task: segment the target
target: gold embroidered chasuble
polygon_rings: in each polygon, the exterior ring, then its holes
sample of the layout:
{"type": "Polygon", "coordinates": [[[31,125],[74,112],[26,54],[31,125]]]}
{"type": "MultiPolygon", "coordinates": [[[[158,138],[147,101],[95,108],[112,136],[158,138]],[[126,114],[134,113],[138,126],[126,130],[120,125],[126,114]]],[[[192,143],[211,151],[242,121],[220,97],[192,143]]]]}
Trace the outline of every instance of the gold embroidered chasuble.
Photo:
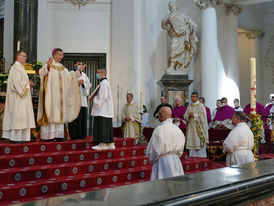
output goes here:
{"type": "Polygon", "coordinates": [[[57,124],[62,124],[71,122],[78,117],[80,111],[81,103],[81,99],[78,81],[78,78],[80,75],[79,71],[74,72],[74,71],[69,72],[61,63],[54,62],[50,68],[48,72],[47,65],[44,65],[42,69],[41,68],[39,72],[40,78],[40,89],[37,120],[38,125],[57,124]]]}
{"type": "Polygon", "coordinates": [[[9,72],[7,88],[5,104],[5,107],[3,123],[3,130],[19,130],[26,129],[35,128],[35,124],[34,117],[33,108],[30,89],[29,84],[29,79],[26,72],[24,68],[20,63],[16,62],[11,68],[9,72]]]}
{"type": "Polygon", "coordinates": [[[200,149],[205,146],[203,145],[208,142],[208,130],[207,119],[206,110],[203,104],[199,102],[195,103],[192,103],[188,106],[186,111],[184,115],[185,120],[187,121],[187,125],[186,136],[187,137],[186,146],[187,149],[200,149]],[[189,115],[190,112],[193,112],[194,116],[193,118],[190,118],[189,115]]]}
{"type": "Polygon", "coordinates": [[[139,106],[134,102],[132,103],[128,103],[125,105],[124,106],[122,111],[122,115],[121,115],[123,123],[122,124],[122,128],[124,133],[124,137],[135,138],[139,136],[140,134],[140,124],[139,126],[141,119],[140,121],[139,106]],[[125,119],[126,117],[130,117],[131,119],[130,121],[126,121],[125,119]]]}

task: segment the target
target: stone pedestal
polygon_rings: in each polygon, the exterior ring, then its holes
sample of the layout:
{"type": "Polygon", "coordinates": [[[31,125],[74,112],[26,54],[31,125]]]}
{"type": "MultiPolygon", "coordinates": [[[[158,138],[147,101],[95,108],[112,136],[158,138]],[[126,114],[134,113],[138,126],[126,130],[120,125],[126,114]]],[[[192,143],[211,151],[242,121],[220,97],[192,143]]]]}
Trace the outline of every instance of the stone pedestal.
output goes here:
{"type": "Polygon", "coordinates": [[[174,106],[175,100],[178,97],[182,98],[184,104],[188,104],[189,102],[189,97],[188,90],[189,92],[189,87],[193,80],[189,80],[188,77],[188,75],[173,75],[165,74],[157,83],[161,88],[161,94],[166,96],[168,100],[168,103],[174,106]]]}

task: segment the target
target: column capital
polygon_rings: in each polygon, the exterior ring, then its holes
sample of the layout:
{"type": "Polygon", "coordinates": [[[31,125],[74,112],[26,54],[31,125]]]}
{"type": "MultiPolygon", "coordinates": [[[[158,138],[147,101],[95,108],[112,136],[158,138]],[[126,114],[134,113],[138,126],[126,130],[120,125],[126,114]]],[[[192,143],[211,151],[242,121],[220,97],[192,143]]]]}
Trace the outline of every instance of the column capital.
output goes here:
{"type": "Polygon", "coordinates": [[[224,4],[225,8],[225,13],[228,17],[232,11],[236,17],[237,16],[241,13],[242,13],[243,9],[239,4],[238,4],[224,4]]]}
{"type": "Polygon", "coordinates": [[[250,40],[253,39],[257,39],[259,37],[263,35],[263,33],[258,30],[254,30],[246,32],[245,33],[246,37],[250,40]]]}
{"type": "Polygon", "coordinates": [[[222,4],[223,0],[193,0],[195,5],[196,5],[201,9],[205,9],[210,7],[214,8],[218,5],[222,4]]]}

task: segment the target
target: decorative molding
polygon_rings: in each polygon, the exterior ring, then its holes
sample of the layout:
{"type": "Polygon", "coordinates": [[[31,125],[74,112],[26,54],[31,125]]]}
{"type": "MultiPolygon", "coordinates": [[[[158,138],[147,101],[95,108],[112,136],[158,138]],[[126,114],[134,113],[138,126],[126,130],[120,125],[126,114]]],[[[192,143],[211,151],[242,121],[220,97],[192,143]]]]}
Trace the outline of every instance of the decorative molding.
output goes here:
{"type": "Polygon", "coordinates": [[[242,13],[243,9],[239,4],[224,4],[225,8],[225,13],[228,17],[232,11],[233,12],[235,16],[239,16],[240,13],[242,13]]]}
{"type": "Polygon", "coordinates": [[[214,8],[218,5],[222,4],[223,2],[223,0],[193,0],[195,5],[196,5],[201,9],[206,9],[210,7],[214,8]]]}
{"type": "Polygon", "coordinates": [[[73,5],[78,6],[79,10],[81,6],[85,6],[87,4],[91,1],[97,1],[95,0],[65,0],[63,1],[68,1],[73,4],[73,5]]]}
{"type": "MultiPolygon", "coordinates": [[[[274,69],[274,35],[272,35],[272,37],[270,39],[268,48],[265,54],[264,61],[265,65],[274,69]]],[[[274,83],[274,78],[273,81],[274,83]]]]}
{"type": "Polygon", "coordinates": [[[249,30],[251,31],[241,32],[238,33],[239,35],[244,34],[249,40],[258,39],[256,38],[260,37],[264,36],[264,33],[258,30],[249,30]]]}
{"type": "Polygon", "coordinates": [[[250,40],[253,39],[257,39],[257,37],[263,36],[262,32],[261,32],[257,30],[253,30],[245,33],[246,37],[250,40]]]}

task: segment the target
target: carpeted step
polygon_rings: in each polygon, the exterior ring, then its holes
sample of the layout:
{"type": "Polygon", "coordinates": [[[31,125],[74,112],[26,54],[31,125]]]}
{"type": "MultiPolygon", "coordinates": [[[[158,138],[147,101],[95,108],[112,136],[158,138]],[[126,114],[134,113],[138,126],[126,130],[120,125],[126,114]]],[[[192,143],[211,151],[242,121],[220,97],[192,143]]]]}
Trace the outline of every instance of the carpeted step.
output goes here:
{"type": "Polygon", "coordinates": [[[61,164],[69,162],[78,162],[90,160],[101,160],[99,159],[105,160],[113,158],[119,158],[133,156],[141,156],[145,154],[146,146],[139,145],[135,146],[127,147],[122,147],[111,150],[105,150],[99,151],[88,149],[89,150],[78,151],[80,150],[66,152],[66,151],[50,153],[25,154],[23,155],[6,155],[0,157],[0,169],[4,169],[17,168],[31,166],[45,165],[56,164],[61,164]]]}
{"type": "Polygon", "coordinates": [[[144,156],[139,156],[137,157],[129,157],[113,159],[76,162],[60,164],[56,164],[43,166],[34,166],[19,168],[12,168],[8,170],[0,170],[0,188],[8,184],[17,184],[21,182],[35,181],[43,179],[57,178],[65,176],[71,176],[84,174],[88,174],[100,172],[104,172],[118,170],[130,168],[136,168],[148,165],[148,159],[144,156]]]}
{"type": "Polygon", "coordinates": [[[94,173],[63,177],[53,178],[46,180],[31,181],[27,183],[8,184],[9,186],[2,187],[0,193],[0,199],[1,203],[4,201],[10,201],[24,199],[22,198],[39,197],[45,195],[51,195],[56,194],[63,195],[64,192],[70,191],[81,190],[87,188],[90,190],[99,190],[98,186],[115,184],[130,181],[145,180],[149,180],[150,174],[151,166],[146,166],[144,167],[123,169],[114,171],[94,173]]]}
{"type": "MultiPolygon", "coordinates": [[[[0,156],[7,155],[12,155],[31,154],[55,152],[66,151],[81,150],[85,150],[91,148],[92,145],[94,145],[91,141],[87,139],[88,140],[73,140],[62,142],[33,142],[23,143],[17,144],[19,143],[0,142],[0,156]]],[[[115,144],[116,148],[124,147],[128,147],[135,146],[136,142],[134,138],[114,138],[115,140],[115,144]]]]}
{"type": "MultiPolygon", "coordinates": [[[[84,188],[80,190],[63,191],[65,192],[61,193],[64,195],[56,194],[46,195],[35,197],[25,197],[17,200],[7,201],[0,201],[0,205],[15,204],[19,204],[18,206],[20,205],[21,202],[33,201],[38,200],[42,200],[53,197],[58,197],[63,200],[63,199],[67,199],[65,195],[69,195],[74,194],[75,198],[76,199],[80,199],[84,197],[84,192],[86,192],[93,191],[88,188],[84,188]]],[[[126,185],[142,183],[142,182],[149,181],[146,179],[139,179],[141,180],[129,181],[121,183],[112,184],[108,185],[97,186],[98,190],[109,188],[122,186],[126,185]]],[[[101,193],[98,193],[98,197],[99,199],[101,194],[105,191],[101,191],[101,193]]]]}
{"type": "Polygon", "coordinates": [[[187,172],[191,172],[196,170],[207,169],[211,168],[212,164],[212,160],[210,160],[206,158],[192,157],[190,157],[186,160],[181,160],[183,167],[184,171],[187,172]]]}

